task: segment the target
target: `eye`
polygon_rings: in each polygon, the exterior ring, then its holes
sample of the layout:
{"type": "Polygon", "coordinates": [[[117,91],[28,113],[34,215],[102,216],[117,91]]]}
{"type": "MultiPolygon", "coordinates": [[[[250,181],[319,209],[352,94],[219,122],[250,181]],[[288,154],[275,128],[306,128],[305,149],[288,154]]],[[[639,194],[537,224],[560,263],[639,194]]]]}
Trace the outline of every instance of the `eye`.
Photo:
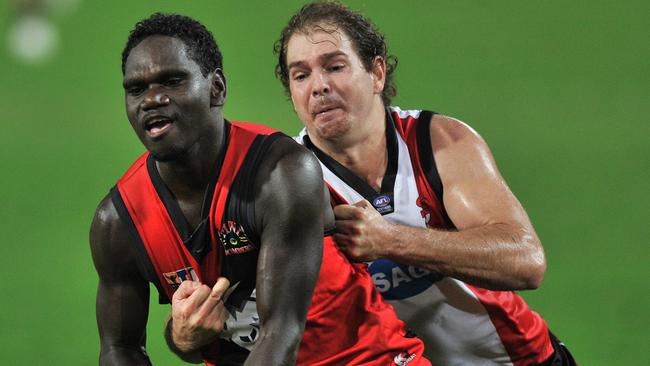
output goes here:
{"type": "Polygon", "coordinates": [[[179,77],[171,77],[166,79],[165,79],[163,83],[166,87],[174,87],[179,85],[182,83],[183,79],[179,77]]]}
{"type": "Polygon", "coordinates": [[[141,95],[144,91],[145,88],[142,86],[138,85],[134,85],[127,88],[126,91],[129,96],[137,96],[141,95]]]}
{"type": "Polygon", "coordinates": [[[305,73],[297,73],[293,76],[293,80],[298,82],[303,81],[307,78],[308,75],[305,73]]]}
{"type": "Polygon", "coordinates": [[[338,63],[336,64],[334,64],[328,67],[328,71],[333,72],[341,71],[345,66],[344,64],[338,63]]]}

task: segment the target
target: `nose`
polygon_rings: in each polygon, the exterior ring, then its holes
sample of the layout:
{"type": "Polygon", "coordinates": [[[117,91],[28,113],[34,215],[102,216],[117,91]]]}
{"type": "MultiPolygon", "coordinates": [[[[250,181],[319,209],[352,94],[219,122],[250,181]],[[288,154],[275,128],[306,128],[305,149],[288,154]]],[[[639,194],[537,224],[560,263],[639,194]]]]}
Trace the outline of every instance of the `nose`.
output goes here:
{"type": "Polygon", "coordinates": [[[150,87],[147,91],[142,101],[141,106],[143,110],[155,109],[160,107],[165,106],[170,104],[170,98],[159,90],[159,89],[155,87],[150,87]]]}
{"type": "Polygon", "coordinates": [[[319,73],[318,75],[315,75],[313,84],[312,85],[312,97],[321,97],[330,93],[330,81],[328,77],[323,73],[319,73]]]}

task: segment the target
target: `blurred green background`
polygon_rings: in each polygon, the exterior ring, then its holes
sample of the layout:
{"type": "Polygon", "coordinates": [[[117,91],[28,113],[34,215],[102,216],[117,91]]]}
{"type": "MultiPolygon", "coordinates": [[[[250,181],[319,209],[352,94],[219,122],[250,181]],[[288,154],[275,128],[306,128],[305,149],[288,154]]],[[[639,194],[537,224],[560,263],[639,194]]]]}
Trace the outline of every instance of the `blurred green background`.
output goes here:
{"type": "MultiPolygon", "coordinates": [[[[545,318],[554,332],[564,340],[582,365],[650,365],[647,331],[650,327],[649,188],[650,26],[648,1],[363,1],[345,2],[370,17],[387,36],[391,51],[401,60],[396,75],[398,95],[394,103],[404,108],[428,108],[463,119],[486,138],[506,179],[526,208],[545,246],[549,263],[545,281],[539,290],[522,294],[545,318]]],[[[0,365],[96,365],[99,347],[94,311],[97,278],[90,256],[87,234],[94,207],[143,149],[125,119],[119,54],[134,23],[155,11],[178,12],[197,18],[213,31],[222,49],[229,88],[226,117],[264,123],[294,134],[301,126],[272,71],[276,61],[271,48],[286,20],[303,2],[227,1],[155,1],[15,0],[0,4],[0,164],[0,221],[4,238],[0,251],[2,277],[0,323],[0,365]],[[11,43],[38,27],[32,23],[22,34],[15,29],[29,9],[40,8],[57,34],[58,46],[46,59],[20,59],[11,48],[11,43]]],[[[181,365],[162,343],[162,324],[169,307],[156,305],[154,297],[149,325],[148,350],[155,365],[181,365]]],[[[37,36],[27,43],[38,45],[37,36]]]]}

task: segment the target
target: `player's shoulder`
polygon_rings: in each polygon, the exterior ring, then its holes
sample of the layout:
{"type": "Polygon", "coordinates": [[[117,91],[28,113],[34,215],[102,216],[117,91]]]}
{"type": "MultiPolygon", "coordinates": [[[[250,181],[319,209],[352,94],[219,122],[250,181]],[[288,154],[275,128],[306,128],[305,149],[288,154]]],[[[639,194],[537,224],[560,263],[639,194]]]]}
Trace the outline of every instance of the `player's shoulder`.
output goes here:
{"type": "Polygon", "coordinates": [[[480,135],[467,123],[457,118],[424,109],[403,109],[398,106],[391,106],[387,109],[392,115],[403,123],[417,123],[419,127],[411,131],[419,134],[423,123],[428,124],[428,129],[432,145],[435,149],[447,146],[461,142],[483,145],[484,142],[480,135]]]}
{"type": "Polygon", "coordinates": [[[430,134],[432,146],[436,149],[459,144],[468,145],[473,145],[477,147],[483,147],[487,145],[478,132],[466,122],[457,118],[442,114],[433,114],[430,123],[430,134]]]}
{"type": "Polygon", "coordinates": [[[109,192],[100,202],[96,209],[90,228],[90,242],[92,253],[107,254],[107,251],[114,251],[119,252],[122,248],[117,248],[120,244],[124,244],[128,245],[131,241],[128,228],[125,224],[118,211],[112,198],[112,192],[109,192]]]}
{"type": "Polygon", "coordinates": [[[264,157],[264,165],[274,168],[285,170],[286,173],[292,175],[299,175],[312,170],[316,170],[320,172],[320,166],[317,159],[314,154],[305,147],[297,142],[293,138],[287,137],[277,139],[269,148],[264,157]]]}
{"type": "Polygon", "coordinates": [[[265,222],[301,223],[306,217],[313,217],[321,212],[324,204],[321,200],[324,184],[320,165],[313,153],[290,138],[284,138],[276,141],[270,146],[256,172],[255,185],[255,215],[258,228],[268,227],[265,222]]]}
{"type": "Polygon", "coordinates": [[[286,138],[276,139],[264,154],[265,154],[257,172],[256,182],[258,186],[267,186],[271,190],[263,190],[272,195],[276,195],[280,192],[290,192],[295,195],[320,193],[323,182],[322,173],[319,162],[313,153],[287,136],[286,138]]]}
{"type": "Polygon", "coordinates": [[[297,164],[309,168],[318,161],[309,150],[302,146],[296,138],[292,138],[280,131],[262,124],[248,122],[230,121],[233,128],[243,130],[258,135],[265,135],[271,142],[267,147],[256,153],[262,154],[261,159],[260,169],[263,170],[268,167],[278,167],[279,165],[286,165],[297,164]]]}
{"type": "Polygon", "coordinates": [[[444,115],[435,115],[431,117],[430,136],[431,145],[439,174],[445,185],[457,177],[461,180],[466,179],[466,173],[470,172],[475,176],[484,174],[480,176],[494,176],[497,170],[491,150],[483,138],[467,123],[459,119],[444,115]]]}
{"type": "Polygon", "coordinates": [[[95,211],[94,217],[92,222],[91,229],[105,230],[120,224],[120,218],[117,210],[109,192],[99,203],[95,211]]]}
{"type": "Polygon", "coordinates": [[[90,247],[93,260],[97,271],[101,279],[106,280],[112,280],[120,278],[139,279],[145,278],[140,269],[135,248],[136,243],[134,238],[126,224],[120,215],[112,198],[112,193],[110,193],[101,200],[96,210],[90,230],[90,247]]]}
{"type": "Polygon", "coordinates": [[[422,123],[429,123],[429,130],[431,135],[439,139],[453,141],[465,138],[473,138],[480,137],[476,131],[467,123],[457,118],[424,109],[403,109],[398,106],[389,106],[388,111],[401,120],[422,123]],[[423,121],[428,115],[431,121],[423,121]]]}
{"type": "Polygon", "coordinates": [[[430,129],[432,136],[439,136],[439,138],[454,141],[462,139],[468,139],[480,138],[480,135],[466,122],[457,118],[441,114],[434,114],[431,119],[430,129]]]}

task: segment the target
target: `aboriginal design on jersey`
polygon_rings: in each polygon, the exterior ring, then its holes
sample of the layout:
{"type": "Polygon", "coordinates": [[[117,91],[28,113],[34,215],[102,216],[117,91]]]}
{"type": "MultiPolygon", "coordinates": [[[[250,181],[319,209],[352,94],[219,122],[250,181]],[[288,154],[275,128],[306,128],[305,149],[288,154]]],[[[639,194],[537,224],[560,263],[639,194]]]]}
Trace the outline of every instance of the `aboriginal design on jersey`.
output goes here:
{"type": "Polygon", "coordinates": [[[243,254],[251,251],[257,249],[257,248],[248,238],[242,225],[238,224],[234,221],[228,220],[222,226],[218,232],[219,238],[224,249],[224,255],[229,256],[235,254],[243,254]]]}

